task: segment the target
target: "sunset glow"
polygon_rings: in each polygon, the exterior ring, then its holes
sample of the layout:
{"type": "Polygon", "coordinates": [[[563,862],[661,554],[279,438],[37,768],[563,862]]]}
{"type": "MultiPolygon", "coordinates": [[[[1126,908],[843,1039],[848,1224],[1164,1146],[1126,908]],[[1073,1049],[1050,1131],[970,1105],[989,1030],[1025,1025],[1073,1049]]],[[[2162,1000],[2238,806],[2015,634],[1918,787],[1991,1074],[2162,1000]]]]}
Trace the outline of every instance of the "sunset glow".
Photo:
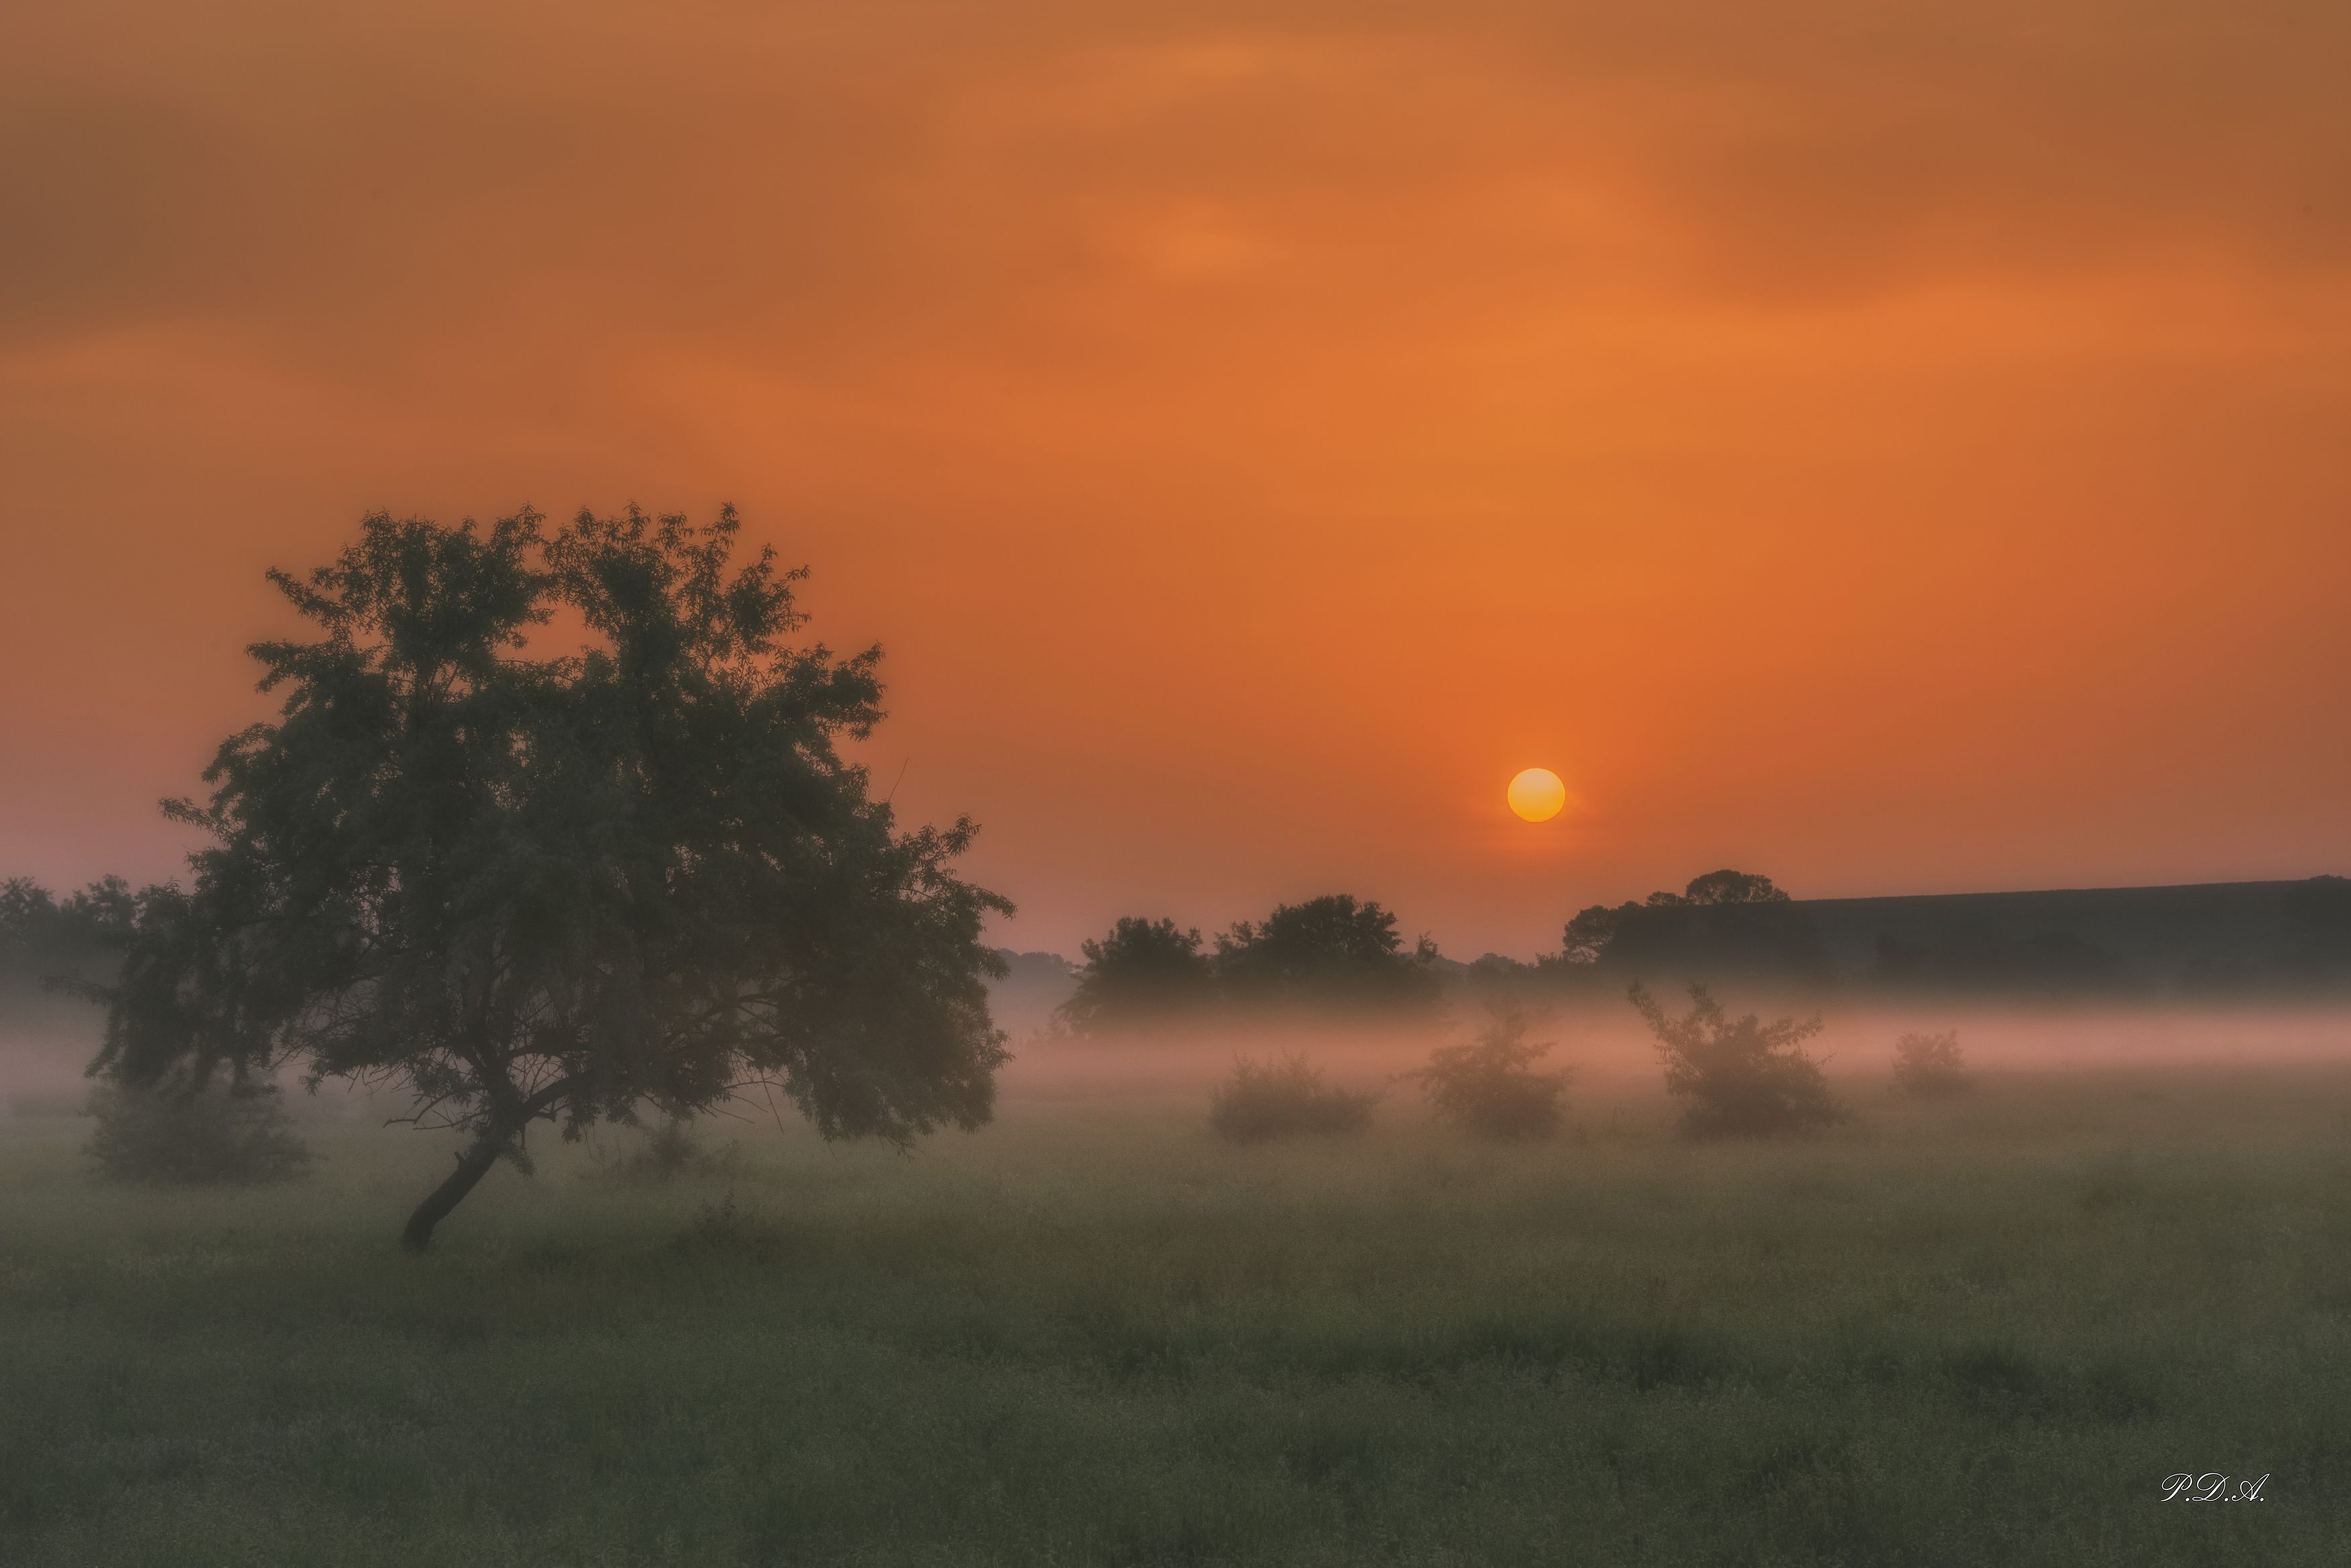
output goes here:
{"type": "Polygon", "coordinates": [[[243,645],[286,628],[262,570],[324,560],[367,511],[486,519],[521,507],[742,508],[750,535],[810,567],[810,631],[842,649],[882,641],[891,715],[864,758],[906,821],[978,820],[971,873],[1021,905],[1003,940],[1065,950],[1132,907],[1207,925],[1342,886],[1381,899],[1453,950],[1536,952],[1570,911],[1737,864],[1811,895],[2300,876],[2351,861],[2351,728],[2314,719],[2351,706],[2351,207],[2341,198],[2351,8],[2192,5],[2141,29],[2103,6],[1573,5],[984,7],[190,6],[114,0],[11,10],[0,50],[37,60],[1,127],[18,152],[0,270],[0,861],[56,882],[172,874],[189,839],[152,803],[187,791],[218,736],[268,711],[243,645]],[[1527,756],[1574,757],[1575,835],[1498,832],[1494,784],[1527,756]]]}
{"type": "Polygon", "coordinates": [[[2351,2],[2061,0],[23,0],[0,23],[0,1564],[1309,1564],[1896,1563],[1948,1568],[2345,1563],[2346,1132],[2351,1130],[2351,2]]]}

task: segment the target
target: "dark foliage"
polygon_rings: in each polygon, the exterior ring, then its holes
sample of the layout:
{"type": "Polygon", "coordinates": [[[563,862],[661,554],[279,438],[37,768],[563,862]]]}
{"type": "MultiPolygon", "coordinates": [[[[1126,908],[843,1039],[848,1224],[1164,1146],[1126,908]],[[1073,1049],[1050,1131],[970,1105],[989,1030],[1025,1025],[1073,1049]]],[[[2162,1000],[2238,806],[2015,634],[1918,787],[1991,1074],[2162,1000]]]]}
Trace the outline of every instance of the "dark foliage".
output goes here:
{"type": "Polygon", "coordinates": [[[2285,914],[2294,934],[2283,965],[2290,974],[2307,980],[2340,979],[2351,974],[2351,880],[2339,876],[2316,876],[2292,888],[2285,897],[2285,914]]]}
{"type": "MultiPolygon", "coordinates": [[[[1697,877],[1687,885],[1681,901],[1695,906],[1713,906],[1729,904],[1790,903],[1790,895],[1777,888],[1769,877],[1726,868],[1697,877]]],[[[1665,896],[1653,894],[1653,902],[1665,896]]]]}
{"type": "Polygon", "coordinates": [[[1226,996],[1236,1002],[1373,1007],[1425,1012],[1436,1009],[1442,989],[1435,944],[1424,936],[1410,952],[1404,950],[1395,916],[1374,901],[1358,902],[1352,895],[1327,895],[1296,905],[1280,905],[1262,922],[1239,921],[1217,939],[1214,966],[1226,996]]]}
{"type": "Polygon", "coordinates": [[[36,952],[103,946],[121,940],[130,930],[135,910],[133,895],[123,878],[109,876],[61,899],[30,877],[16,877],[0,884],[0,947],[36,952]]]}
{"type": "Polygon", "coordinates": [[[101,1085],[90,1096],[89,1109],[98,1126],[84,1150],[102,1175],[111,1179],[164,1184],[261,1184],[305,1175],[316,1157],[297,1134],[275,1088],[215,1083],[193,1088],[183,1085],[101,1085]]]}
{"type": "Polygon", "coordinates": [[[1782,1019],[1767,1023],[1753,1013],[1733,1020],[1702,985],[1689,988],[1693,1009],[1680,1019],[1670,1018],[1646,989],[1635,983],[1627,994],[1656,1036],[1668,1094],[1686,1102],[1681,1124],[1688,1135],[1700,1137],[1770,1136],[1814,1130],[1844,1119],[1846,1114],[1830,1094],[1819,1064],[1803,1052],[1802,1043],[1819,1033],[1822,1021],[1782,1019]]]}
{"type": "Polygon", "coordinates": [[[1933,946],[1885,934],[1877,941],[1875,980],[1900,989],[1932,991],[1995,991],[2044,997],[2121,994],[2131,989],[2117,954],[2070,930],[2052,929],[2017,937],[1980,930],[1952,933],[1933,946]]]}
{"type": "MultiPolygon", "coordinates": [[[[31,878],[12,878],[0,885],[0,1002],[12,1013],[24,1017],[44,1007],[43,992],[88,998],[111,975],[135,921],[136,898],[125,880],[110,876],[61,898],[31,878]]],[[[55,1004],[62,1010],[71,1004],[58,1000],[55,1004]]]]}
{"type": "Polygon", "coordinates": [[[1562,958],[1571,964],[1596,964],[1605,953],[1628,913],[1640,906],[1629,903],[1614,908],[1603,905],[1589,906],[1571,918],[1564,929],[1562,958]]]}
{"type": "Polygon", "coordinates": [[[830,1137],[873,1135],[902,1144],[941,1125],[974,1127],[989,1116],[1003,1038],[989,1022],[985,980],[1003,966],[978,940],[983,917],[1010,906],[950,871],[974,829],[901,831],[836,742],[866,734],[881,716],[877,649],[844,658],[791,639],[804,619],[770,551],[738,559],[733,512],[705,526],[632,511],[547,532],[530,512],[480,529],[374,516],[332,566],[272,579],[318,635],[256,645],[264,690],[284,694],[281,717],[228,739],[207,773],[211,799],[169,808],[213,839],[193,860],[193,888],[149,891],[111,1003],[101,1069],[130,1084],[304,1061],[312,1075],[395,1081],[413,1090],[419,1117],[475,1135],[456,1170],[410,1220],[412,1247],[541,1119],[575,1137],[598,1118],[694,1115],[750,1081],[777,1085],[830,1137]],[[585,624],[585,646],[541,658],[526,643],[561,611],[585,624]]]}
{"type": "Polygon", "coordinates": [[[1786,904],[1791,896],[1777,888],[1769,877],[1726,868],[1694,877],[1680,894],[1664,891],[1653,892],[1644,902],[1628,902],[1613,908],[1603,905],[1589,906],[1572,918],[1564,929],[1562,959],[1571,963],[1594,963],[1607,956],[1614,941],[1643,911],[1752,904],[1786,904]]]}
{"type": "Polygon", "coordinates": [[[1292,1055],[1264,1065],[1244,1058],[1237,1063],[1233,1074],[1212,1094],[1209,1125],[1220,1135],[1238,1142],[1255,1142],[1280,1137],[1307,1134],[1328,1135],[1357,1132],[1368,1126],[1379,1096],[1375,1091],[1350,1091],[1327,1085],[1321,1071],[1301,1055],[1292,1055]]]}
{"type": "Polygon", "coordinates": [[[1418,1083],[1439,1116],[1465,1130],[1487,1137],[1506,1141],[1544,1138],[1556,1134],[1562,1120],[1562,1098],[1573,1071],[1534,1072],[1530,1064],[1553,1048],[1552,1042],[1531,1043],[1524,1038],[1529,1024],[1523,1015],[1510,1012],[1499,1016],[1469,1044],[1438,1048],[1426,1066],[1405,1076],[1418,1083]]]}
{"type": "Polygon", "coordinates": [[[1057,1010],[1057,1018],[1072,1033],[1089,1036],[1196,1009],[1215,998],[1216,975],[1197,929],[1179,929],[1171,919],[1121,918],[1105,938],[1081,944],[1085,962],[1079,971],[1075,993],[1057,1010]]]}
{"type": "Polygon", "coordinates": [[[1973,1079],[1966,1067],[1956,1030],[1938,1033],[1906,1033],[1896,1043],[1894,1081],[1902,1091],[1921,1097],[1939,1097],[1961,1092],[1971,1086],[1973,1079]]]}

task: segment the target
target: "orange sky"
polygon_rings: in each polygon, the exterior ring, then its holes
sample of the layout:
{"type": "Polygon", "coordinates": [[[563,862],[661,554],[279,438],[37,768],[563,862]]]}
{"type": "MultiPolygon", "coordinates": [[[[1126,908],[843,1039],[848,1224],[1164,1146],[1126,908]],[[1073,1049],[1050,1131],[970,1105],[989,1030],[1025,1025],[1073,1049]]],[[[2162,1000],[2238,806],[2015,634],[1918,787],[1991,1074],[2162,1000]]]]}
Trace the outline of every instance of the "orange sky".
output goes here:
{"type": "Polygon", "coordinates": [[[437,515],[738,503],[755,530],[816,571],[806,601],[834,644],[885,643],[894,712],[870,754],[909,814],[983,821],[971,870],[1023,904],[1002,940],[1066,949],[1120,912],[1166,912],[1208,927],[1331,888],[1380,898],[1461,956],[1551,947],[1566,913],[1734,863],[1812,895],[2351,872],[2351,7],[2242,0],[1579,4],[922,5],[77,5],[0,12],[0,871],[167,874],[183,843],[152,811],[257,704],[242,644],[281,625],[260,572],[324,559],[368,508],[437,515]],[[1529,763],[1559,770],[1583,804],[1542,828],[1507,817],[1501,785],[1529,763]]]}

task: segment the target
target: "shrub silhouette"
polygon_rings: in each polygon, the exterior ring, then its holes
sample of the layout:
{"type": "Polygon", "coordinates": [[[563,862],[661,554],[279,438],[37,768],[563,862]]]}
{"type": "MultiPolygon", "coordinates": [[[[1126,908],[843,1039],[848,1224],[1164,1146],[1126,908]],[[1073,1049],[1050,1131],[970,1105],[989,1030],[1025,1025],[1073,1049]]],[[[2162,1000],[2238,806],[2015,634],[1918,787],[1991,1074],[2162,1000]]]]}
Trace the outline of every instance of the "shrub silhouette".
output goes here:
{"type": "Polygon", "coordinates": [[[1439,1116],[1468,1132],[1497,1140],[1545,1139],[1557,1132],[1562,1117],[1561,1101],[1572,1071],[1533,1072],[1529,1064],[1552,1048],[1552,1042],[1529,1043],[1524,1038],[1528,1023],[1520,1013],[1502,1012],[1469,1044],[1438,1048],[1426,1067],[1404,1075],[1418,1083],[1439,1116]]]}
{"type": "Polygon", "coordinates": [[[1669,1018],[1646,990],[1636,982],[1627,993],[1656,1038],[1668,1094],[1687,1102],[1682,1117],[1684,1133],[1696,1137],[1759,1137],[1814,1130],[1845,1118],[1846,1113],[1831,1096],[1819,1064],[1802,1051],[1802,1043],[1821,1031],[1821,1020],[1780,1019],[1768,1024],[1751,1013],[1733,1021],[1703,986],[1691,986],[1692,1010],[1681,1019],[1669,1018]]]}
{"type": "Polygon", "coordinates": [[[1894,1075],[1896,1086],[1907,1094],[1923,1097],[1940,1097],[1965,1091],[1972,1085],[1972,1076],[1967,1070],[1956,1030],[1938,1033],[1906,1033],[1896,1042],[1894,1075]]]}
{"type": "Polygon", "coordinates": [[[1368,1125],[1379,1095],[1374,1091],[1352,1091],[1327,1085],[1321,1071],[1301,1055],[1292,1055],[1263,1065],[1244,1057],[1237,1062],[1233,1073],[1212,1095],[1209,1125],[1224,1137],[1245,1143],[1299,1134],[1341,1134],[1360,1131],[1368,1125]]]}
{"type": "Polygon", "coordinates": [[[316,1157],[296,1134],[276,1088],[214,1084],[193,1089],[171,1085],[142,1088],[107,1085],[92,1093],[89,1108],[99,1125],[84,1150],[106,1179],[166,1184],[259,1184],[303,1176],[316,1157]]]}

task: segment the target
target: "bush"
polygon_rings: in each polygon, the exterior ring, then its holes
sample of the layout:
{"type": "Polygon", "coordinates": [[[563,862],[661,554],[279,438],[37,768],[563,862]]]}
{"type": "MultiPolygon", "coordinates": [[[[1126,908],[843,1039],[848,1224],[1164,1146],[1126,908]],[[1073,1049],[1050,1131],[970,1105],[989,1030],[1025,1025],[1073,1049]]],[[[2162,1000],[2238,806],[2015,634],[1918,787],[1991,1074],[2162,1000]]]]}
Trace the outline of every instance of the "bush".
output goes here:
{"type": "Polygon", "coordinates": [[[1375,1092],[1350,1091],[1327,1085],[1321,1071],[1301,1055],[1293,1055],[1264,1066],[1246,1058],[1238,1061],[1232,1075],[1213,1093],[1209,1115],[1210,1126],[1224,1137],[1244,1143],[1298,1134],[1342,1134],[1360,1131],[1368,1125],[1379,1095],[1375,1092]]]}
{"type": "Polygon", "coordinates": [[[1907,1033],[1896,1041],[1894,1076],[1897,1088],[1920,1097],[1939,1097],[1961,1092],[1972,1086],[1972,1076],[1967,1070],[1956,1030],[1935,1034],[1907,1033]]]}
{"type": "Polygon", "coordinates": [[[1813,1130],[1844,1119],[1846,1113],[1831,1096],[1819,1064],[1802,1051],[1801,1043],[1820,1032],[1822,1021],[1782,1019],[1766,1024],[1754,1013],[1733,1021],[1703,986],[1691,987],[1692,1011],[1683,1018],[1672,1020],[1641,985],[1635,984],[1627,994],[1656,1038],[1668,1094],[1687,1102],[1681,1119],[1684,1132],[1697,1137],[1760,1137],[1813,1130]]]}
{"type": "Polygon", "coordinates": [[[1438,1115],[1467,1131],[1499,1140],[1544,1139],[1557,1133],[1562,1118],[1561,1100],[1572,1073],[1565,1069],[1544,1073],[1531,1070],[1530,1064],[1552,1049],[1553,1042],[1526,1043],[1527,1020],[1516,1012],[1502,1013],[1469,1044],[1440,1048],[1433,1054],[1427,1067],[1404,1075],[1419,1083],[1438,1115]]]}
{"type": "Polygon", "coordinates": [[[260,1184],[305,1175],[317,1157],[296,1134],[276,1087],[214,1084],[193,1089],[176,1085],[141,1088],[108,1085],[92,1093],[89,1107],[98,1125],[85,1150],[102,1176],[111,1179],[168,1184],[260,1184]]]}

